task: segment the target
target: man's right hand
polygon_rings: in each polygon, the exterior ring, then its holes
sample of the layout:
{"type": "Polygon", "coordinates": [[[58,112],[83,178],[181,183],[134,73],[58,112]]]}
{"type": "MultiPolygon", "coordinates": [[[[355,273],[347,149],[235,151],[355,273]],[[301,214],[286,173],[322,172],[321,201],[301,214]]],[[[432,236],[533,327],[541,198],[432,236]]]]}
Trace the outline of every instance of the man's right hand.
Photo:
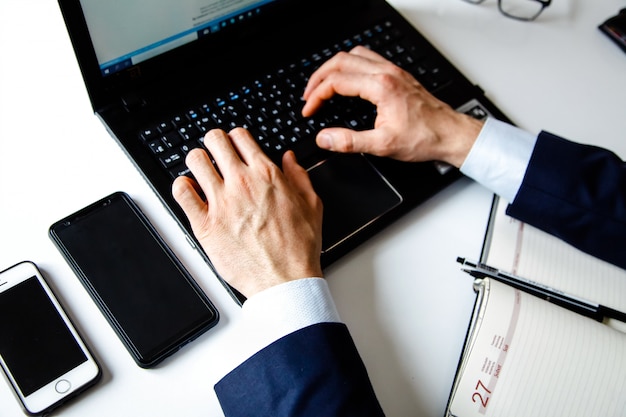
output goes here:
{"type": "Polygon", "coordinates": [[[371,102],[378,108],[374,129],[359,132],[344,128],[325,128],[317,134],[317,144],[322,148],[338,152],[362,152],[380,156],[386,156],[405,161],[440,160],[460,168],[482,128],[482,122],[457,112],[431,94],[407,72],[367,48],[358,46],[349,52],[341,52],[325,63],[311,76],[303,96],[306,102],[301,114],[306,117],[313,115],[322,105],[324,101],[336,94],[362,98],[371,102]]]}

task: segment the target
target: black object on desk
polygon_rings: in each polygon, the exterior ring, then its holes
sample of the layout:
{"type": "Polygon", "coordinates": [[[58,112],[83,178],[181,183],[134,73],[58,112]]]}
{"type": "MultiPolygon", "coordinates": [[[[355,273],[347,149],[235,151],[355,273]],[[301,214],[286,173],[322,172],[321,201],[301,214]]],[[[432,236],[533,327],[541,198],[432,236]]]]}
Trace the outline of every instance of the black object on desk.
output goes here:
{"type": "Polygon", "coordinates": [[[608,19],[599,26],[598,28],[612,40],[626,53],[626,8],[620,10],[619,14],[608,19]]]}
{"type": "Polygon", "coordinates": [[[215,325],[219,319],[218,312],[187,270],[135,202],[125,192],[116,192],[60,220],[51,226],[49,232],[51,238],[138,365],[144,368],[151,368],[215,325]]]}
{"type": "Polygon", "coordinates": [[[565,293],[559,290],[549,287],[538,282],[532,281],[497,269],[480,262],[470,261],[462,257],[458,257],[457,262],[469,268],[462,270],[475,278],[491,278],[509,285],[572,311],[601,322],[607,319],[615,319],[626,322],[626,314],[620,311],[583,299],[565,293]]]}

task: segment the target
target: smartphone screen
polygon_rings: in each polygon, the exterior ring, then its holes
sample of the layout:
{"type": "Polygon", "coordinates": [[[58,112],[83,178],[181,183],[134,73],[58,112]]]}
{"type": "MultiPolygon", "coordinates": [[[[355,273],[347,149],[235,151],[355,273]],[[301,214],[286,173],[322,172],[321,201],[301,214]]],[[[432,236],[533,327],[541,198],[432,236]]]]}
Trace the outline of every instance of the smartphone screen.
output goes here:
{"type": "Polygon", "coordinates": [[[217,323],[218,312],[190,275],[128,195],[119,191],[54,224],[50,230],[51,236],[139,366],[146,367],[153,366],[217,323]]]}
{"type": "Polygon", "coordinates": [[[34,276],[0,294],[0,316],[12,319],[3,321],[0,331],[0,351],[4,359],[9,365],[17,383],[24,395],[28,396],[54,379],[88,360],[35,277],[34,276]]]}
{"type": "Polygon", "coordinates": [[[18,395],[26,409],[31,413],[39,413],[57,404],[74,392],[95,382],[99,375],[99,368],[74,330],[49,289],[44,288],[43,279],[34,265],[29,262],[24,262],[0,274],[0,355],[5,372],[15,387],[18,395]]]}

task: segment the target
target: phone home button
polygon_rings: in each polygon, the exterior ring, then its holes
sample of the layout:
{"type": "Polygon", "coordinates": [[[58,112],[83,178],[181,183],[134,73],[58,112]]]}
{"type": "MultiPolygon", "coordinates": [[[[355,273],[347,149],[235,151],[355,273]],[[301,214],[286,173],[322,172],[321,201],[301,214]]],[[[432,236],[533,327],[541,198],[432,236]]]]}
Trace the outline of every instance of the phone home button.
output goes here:
{"type": "Polygon", "coordinates": [[[71,386],[71,383],[67,380],[63,379],[58,381],[55,385],[55,389],[58,393],[62,394],[66,393],[70,390],[71,386]]]}

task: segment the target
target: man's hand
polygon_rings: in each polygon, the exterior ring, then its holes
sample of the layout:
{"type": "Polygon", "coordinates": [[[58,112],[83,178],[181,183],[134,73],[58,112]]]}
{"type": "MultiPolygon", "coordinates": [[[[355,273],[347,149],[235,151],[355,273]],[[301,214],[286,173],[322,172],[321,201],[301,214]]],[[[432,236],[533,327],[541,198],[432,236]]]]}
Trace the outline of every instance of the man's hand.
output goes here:
{"type": "Polygon", "coordinates": [[[373,103],[377,108],[377,116],[374,130],[357,132],[343,128],[326,128],[317,135],[317,143],[320,147],[339,152],[363,152],[381,156],[386,156],[405,161],[441,160],[460,168],[482,127],[482,123],[456,111],[433,96],[408,73],[369,49],[358,46],[348,53],[341,52],[322,65],[311,77],[303,96],[306,102],[302,112],[304,117],[310,117],[324,102],[335,94],[354,97],[358,96],[373,103]]]}
{"type": "Polygon", "coordinates": [[[238,128],[228,134],[218,129],[207,133],[204,143],[217,165],[216,170],[205,150],[195,149],[188,154],[186,162],[197,181],[184,177],[177,178],[173,185],[173,195],[189,219],[194,233],[222,277],[245,296],[249,297],[274,285],[300,278],[322,276],[320,263],[321,243],[322,203],[314,191],[307,173],[296,161],[293,152],[288,152],[282,157],[283,172],[264,154],[246,130],[238,128]],[[202,199],[200,191],[206,196],[206,200],[202,199]]]}

